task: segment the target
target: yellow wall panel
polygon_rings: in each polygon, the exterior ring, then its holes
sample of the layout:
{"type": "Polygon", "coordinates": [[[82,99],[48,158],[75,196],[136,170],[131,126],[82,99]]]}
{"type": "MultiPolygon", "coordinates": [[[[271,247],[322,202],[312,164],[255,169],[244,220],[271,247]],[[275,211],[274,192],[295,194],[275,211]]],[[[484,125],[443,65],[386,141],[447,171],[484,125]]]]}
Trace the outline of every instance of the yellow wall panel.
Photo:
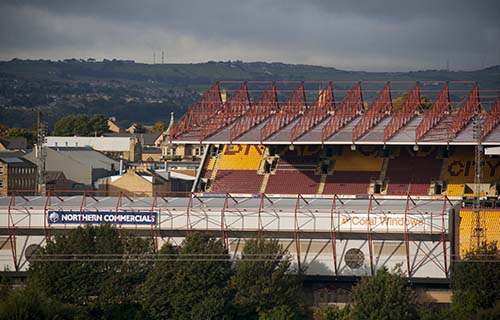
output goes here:
{"type": "Polygon", "coordinates": [[[224,147],[218,167],[219,170],[258,170],[261,162],[265,147],[261,145],[225,145],[224,147]]]}
{"type": "MultiPolygon", "coordinates": [[[[471,245],[471,237],[473,237],[472,230],[475,224],[475,218],[473,210],[460,210],[460,254],[464,254],[472,249],[470,245],[471,245]]],[[[487,211],[481,211],[481,219],[484,223],[483,227],[485,228],[485,241],[496,241],[500,243],[500,211],[489,210],[487,211]]]]}
{"type": "Polygon", "coordinates": [[[372,156],[366,156],[359,152],[350,150],[350,148],[344,148],[341,156],[336,158],[335,167],[335,171],[381,171],[383,163],[383,158],[380,158],[372,156]]]}

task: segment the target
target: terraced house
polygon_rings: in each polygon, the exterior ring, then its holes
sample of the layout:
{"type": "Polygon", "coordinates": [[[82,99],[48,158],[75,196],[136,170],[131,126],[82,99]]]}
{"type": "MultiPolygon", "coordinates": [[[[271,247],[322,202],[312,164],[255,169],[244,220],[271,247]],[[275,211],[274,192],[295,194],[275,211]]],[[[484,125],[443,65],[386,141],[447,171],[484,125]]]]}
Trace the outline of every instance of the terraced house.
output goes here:
{"type": "Polygon", "coordinates": [[[27,191],[31,190],[36,191],[36,165],[33,163],[21,157],[0,157],[0,195],[8,195],[9,191],[18,190],[22,190],[27,191]]]}

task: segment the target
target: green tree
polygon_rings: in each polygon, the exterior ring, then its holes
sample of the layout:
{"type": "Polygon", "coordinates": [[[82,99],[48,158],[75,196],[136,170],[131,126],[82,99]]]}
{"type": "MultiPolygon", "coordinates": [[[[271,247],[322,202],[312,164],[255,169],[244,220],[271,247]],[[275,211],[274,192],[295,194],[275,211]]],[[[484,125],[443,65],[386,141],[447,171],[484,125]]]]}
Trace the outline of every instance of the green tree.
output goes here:
{"type": "Polygon", "coordinates": [[[273,309],[265,311],[261,311],[259,314],[259,320],[294,320],[300,318],[295,309],[296,308],[293,308],[288,305],[281,305],[279,306],[273,308],[273,309]]]}
{"type": "Polygon", "coordinates": [[[52,298],[45,296],[40,292],[30,287],[25,288],[19,288],[14,290],[10,290],[8,295],[0,301],[0,319],[26,320],[49,319],[88,319],[87,315],[83,309],[74,305],[64,304],[52,298]]]}
{"type": "Polygon", "coordinates": [[[426,304],[422,304],[417,306],[418,319],[423,320],[437,320],[435,319],[444,320],[452,320],[456,319],[449,305],[442,305],[438,306],[426,304]]]}
{"type": "Polygon", "coordinates": [[[10,128],[6,130],[0,135],[5,138],[11,138],[20,137],[25,138],[30,145],[34,145],[36,142],[36,131],[25,128],[10,128]]]}
{"type": "Polygon", "coordinates": [[[3,124],[0,124],[0,137],[5,136],[7,133],[9,129],[9,127],[3,124]]]}
{"type": "Polygon", "coordinates": [[[351,318],[351,309],[349,305],[347,305],[342,308],[335,306],[323,308],[319,308],[314,311],[314,319],[317,320],[350,320],[351,318]]]}
{"type": "Polygon", "coordinates": [[[109,225],[94,227],[89,225],[69,231],[66,235],[59,235],[47,242],[46,247],[37,255],[38,259],[31,264],[28,285],[41,291],[48,296],[53,297],[62,302],[82,306],[88,306],[91,311],[101,316],[106,313],[109,308],[117,309],[113,306],[121,306],[117,310],[134,309],[140,314],[139,290],[152,266],[146,259],[139,259],[131,260],[128,255],[139,253],[146,255],[154,250],[151,241],[128,237],[109,225]]]}
{"type": "Polygon", "coordinates": [[[408,319],[416,319],[416,314],[415,309],[412,303],[412,293],[408,281],[404,279],[400,272],[390,273],[385,267],[378,270],[375,276],[363,278],[353,289],[352,296],[353,302],[352,315],[352,319],[356,320],[381,319],[393,320],[408,319]]]}
{"type": "Polygon", "coordinates": [[[227,289],[227,284],[231,275],[231,264],[228,254],[221,241],[202,234],[195,233],[186,237],[181,247],[176,249],[169,245],[164,246],[161,251],[160,259],[156,262],[153,270],[149,275],[144,286],[143,294],[145,308],[154,319],[233,319],[230,293],[227,289]]]}
{"type": "Polygon", "coordinates": [[[291,310],[294,315],[294,319],[302,317],[305,309],[303,299],[301,292],[301,284],[300,277],[290,274],[291,263],[290,258],[277,240],[248,240],[246,243],[242,253],[241,259],[236,262],[234,275],[231,279],[230,285],[231,289],[235,292],[234,303],[238,311],[238,317],[248,319],[259,319],[259,314],[263,315],[287,312],[291,310]]]}
{"type": "Polygon", "coordinates": [[[483,242],[480,247],[466,254],[464,259],[458,261],[453,265],[451,281],[453,291],[452,302],[452,308],[456,317],[471,318],[479,312],[486,314],[500,310],[500,306],[498,304],[500,300],[500,253],[496,242],[483,242]],[[485,311],[489,309],[493,310],[485,311]]]}
{"type": "MultiPolygon", "coordinates": [[[[399,110],[403,105],[404,101],[408,98],[409,95],[410,94],[406,93],[401,96],[392,100],[392,104],[393,108],[394,111],[399,110]]],[[[420,104],[421,106],[424,110],[429,109],[432,105],[432,100],[429,98],[425,96],[420,96],[420,104]]]]}
{"type": "Polygon", "coordinates": [[[89,115],[82,114],[78,115],[71,115],[65,116],[59,119],[55,124],[54,130],[53,134],[57,136],[99,136],[104,133],[109,131],[107,120],[103,115],[89,115]]]}
{"type": "Polygon", "coordinates": [[[157,121],[153,126],[151,130],[152,133],[163,132],[166,130],[166,126],[165,122],[161,121],[157,121]]]}

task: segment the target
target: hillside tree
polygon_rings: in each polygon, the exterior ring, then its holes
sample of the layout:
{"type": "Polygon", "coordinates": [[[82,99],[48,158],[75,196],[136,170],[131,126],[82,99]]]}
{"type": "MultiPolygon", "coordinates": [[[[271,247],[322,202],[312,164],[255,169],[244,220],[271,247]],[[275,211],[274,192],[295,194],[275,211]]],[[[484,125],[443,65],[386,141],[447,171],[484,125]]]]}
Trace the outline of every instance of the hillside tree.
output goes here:
{"type": "Polygon", "coordinates": [[[300,276],[292,273],[291,266],[291,258],[277,240],[264,240],[252,239],[246,241],[241,257],[235,264],[235,271],[230,282],[230,288],[235,291],[234,302],[238,312],[238,318],[251,319],[268,318],[282,313],[297,319],[303,316],[305,309],[301,289],[300,276]]]}
{"type": "Polygon", "coordinates": [[[25,128],[7,128],[9,129],[4,129],[2,132],[0,129],[0,137],[7,138],[14,138],[18,137],[25,138],[28,143],[28,144],[33,145],[36,143],[37,135],[35,130],[33,130],[25,128]]]}
{"type": "Polygon", "coordinates": [[[145,307],[151,317],[157,319],[234,319],[234,314],[231,304],[231,297],[227,285],[231,275],[231,263],[227,251],[224,247],[222,241],[203,234],[195,233],[187,236],[180,248],[174,248],[168,244],[163,247],[154,268],[147,278],[143,292],[145,307]]]}
{"type": "Polygon", "coordinates": [[[141,312],[140,301],[140,288],[153,264],[145,258],[153,252],[152,241],[129,236],[106,224],[107,225],[79,227],[48,241],[45,247],[40,249],[30,267],[28,285],[63,303],[86,307],[97,316],[101,317],[107,313],[113,313],[126,310],[129,315],[141,312]],[[142,256],[146,259],[130,259],[142,256]]]}
{"type": "Polygon", "coordinates": [[[465,319],[474,318],[477,313],[492,313],[496,312],[496,318],[500,317],[500,253],[496,242],[483,242],[480,247],[467,253],[463,259],[459,260],[453,265],[451,281],[453,291],[452,304],[452,308],[456,317],[465,319]]]}
{"type": "Polygon", "coordinates": [[[378,270],[374,276],[363,278],[353,289],[352,294],[353,306],[352,304],[351,315],[353,320],[371,320],[384,319],[389,320],[414,319],[417,317],[411,289],[409,283],[398,270],[393,273],[384,268],[378,270]]]}
{"type": "Polygon", "coordinates": [[[167,127],[165,122],[161,121],[157,121],[153,126],[151,130],[151,133],[161,133],[165,131],[167,127]]]}
{"type": "Polygon", "coordinates": [[[68,115],[61,118],[55,123],[54,130],[53,134],[57,136],[100,136],[104,133],[109,132],[109,128],[107,123],[107,119],[102,115],[92,115],[80,114],[78,115],[68,115]]]}

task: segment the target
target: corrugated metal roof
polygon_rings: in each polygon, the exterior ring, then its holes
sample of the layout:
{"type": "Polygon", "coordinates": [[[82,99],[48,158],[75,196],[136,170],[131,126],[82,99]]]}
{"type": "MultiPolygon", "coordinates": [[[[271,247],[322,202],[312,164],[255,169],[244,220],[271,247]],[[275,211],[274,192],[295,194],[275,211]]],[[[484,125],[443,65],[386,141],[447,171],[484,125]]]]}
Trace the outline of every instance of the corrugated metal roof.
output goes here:
{"type": "Polygon", "coordinates": [[[6,157],[4,158],[0,158],[0,160],[4,162],[9,164],[12,163],[24,163],[22,162],[24,161],[19,158],[10,158],[6,157]]]}
{"type": "Polygon", "coordinates": [[[112,164],[118,169],[119,162],[112,159],[99,152],[94,150],[90,148],[62,148],[54,147],[49,149],[51,149],[82,164],[89,165],[93,168],[109,168],[112,164]]]}
{"type": "Polygon", "coordinates": [[[45,145],[49,147],[85,147],[87,146],[99,151],[118,152],[125,152],[130,151],[130,137],[73,137],[53,136],[49,136],[45,138],[47,142],[45,145]]]}

